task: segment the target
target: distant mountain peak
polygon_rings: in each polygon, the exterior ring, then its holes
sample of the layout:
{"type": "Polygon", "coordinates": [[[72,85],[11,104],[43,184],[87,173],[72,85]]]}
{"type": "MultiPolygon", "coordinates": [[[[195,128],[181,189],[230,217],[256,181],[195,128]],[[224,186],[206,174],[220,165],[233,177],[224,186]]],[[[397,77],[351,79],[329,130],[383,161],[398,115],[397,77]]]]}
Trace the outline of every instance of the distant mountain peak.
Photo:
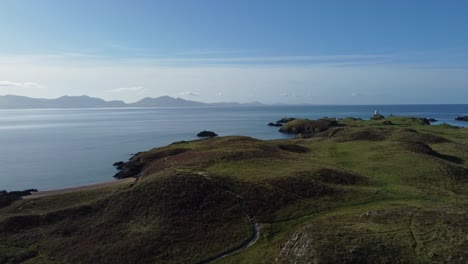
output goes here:
{"type": "Polygon", "coordinates": [[[186,100],[181,98],[176,98],[172,97],[165,95],[167,96],[162,96],[155,98],[153,98],[147,97],[137,102],[129,104],[129,106],[138,107],[183,107],[200,106],[207,105],[207,104],[199,102],[186,100]]]}
{"type": "Polygon", "coordinates": [[[186,107],[209,106],[243,106],[262,105],[257,102],[242,104],[233,102],[231,103],[206,103],[188,100],[178,97],[174,98],[166,95],[154,98],[146,97],[137,102],[126,104],[125,102],[117,100],[107,101],[99,98],[91,97],[86,95],[76,96],[65,95],[55,99],[44,99],[13,95],[0,96],[0,109],[25,109],[48,108],[95,108],[118,107],[186,107]]]}

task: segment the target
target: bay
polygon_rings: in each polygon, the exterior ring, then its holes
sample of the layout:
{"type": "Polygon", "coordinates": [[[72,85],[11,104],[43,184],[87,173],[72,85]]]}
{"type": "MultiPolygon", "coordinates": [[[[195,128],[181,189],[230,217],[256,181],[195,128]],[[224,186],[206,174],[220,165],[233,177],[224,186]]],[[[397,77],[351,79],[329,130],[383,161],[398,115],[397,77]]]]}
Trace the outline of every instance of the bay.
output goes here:
{"type": "Polygon", "coordinates": [[[279,133],[277,127],[268,127],[266,124],[284,117],[316,118],[327,117],[354,117],[368,119],[377,110],[384,115],[401,115],[432,118],[439,120],[436,124],[443,122],[458,126],[468,126],[468,122],[454,121],[455,116],[468,115],[468,105],[393,105],[371,106],[286,106],[229,107],[159,108],[70,109],[54,109],[0,110],[0,190],[19,190],[31,188],[46,190],[98,183],[111,180],[116,171],[112,164],[117,161],[126,160],[134,153],[169,144],[176,141],[196,139],[196,134],[202,130],[213,130],[221,136],[242,135],[263,139],[287,138],[291,136],[279,133]]]}

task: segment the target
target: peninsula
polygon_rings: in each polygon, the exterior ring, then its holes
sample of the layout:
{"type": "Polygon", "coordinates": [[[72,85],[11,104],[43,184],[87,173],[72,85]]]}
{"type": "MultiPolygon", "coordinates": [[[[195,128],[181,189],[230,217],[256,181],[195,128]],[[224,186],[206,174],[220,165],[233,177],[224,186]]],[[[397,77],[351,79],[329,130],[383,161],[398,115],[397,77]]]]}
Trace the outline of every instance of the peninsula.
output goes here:
{"type": "Polygon", "coordinates": [[[311,120],[291,119],[281,127],[285,132],[298,134],[296,139],[265,141],[243,136],[217,137],[181,142],[135,154],[128,162],[118,163],[122,170],[120,176],[137,179],[120,184],[18,200],[0,210],[0,263],[314,263],[461,263],[468,258],[466,233],[468,178],[468,129],[445,125],[431,125],[418,118],[391,116],[381,120],[341,119],[311,120]]]}

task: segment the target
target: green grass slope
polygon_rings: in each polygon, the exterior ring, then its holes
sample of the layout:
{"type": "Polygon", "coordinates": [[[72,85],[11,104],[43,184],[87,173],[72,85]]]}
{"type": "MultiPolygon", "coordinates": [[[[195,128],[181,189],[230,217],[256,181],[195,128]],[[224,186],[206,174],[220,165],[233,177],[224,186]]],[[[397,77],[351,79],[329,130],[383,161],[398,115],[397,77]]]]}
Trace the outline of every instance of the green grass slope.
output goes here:
{"type": "Polygon", "coordinates": [[[390,117],[391,125],[380,120],[367,121],[352,119],[339,120],[339,124],[301,139],[263,141],[247,137],[225,137],[177,143],[137,154],[126,164],[123,175],[139,177],[135,183],[96,190],[17,201],[9,206],[0,209],[0,263],[208,263],[214,259],[218,263],[465,263],[468,259],[468,162],[468,130],[443,125],[430,127],[416,118],[390,117]],[[254,222],[260,225],[260,238],[248,248],[241,248],[254,238],[254,222]]]}

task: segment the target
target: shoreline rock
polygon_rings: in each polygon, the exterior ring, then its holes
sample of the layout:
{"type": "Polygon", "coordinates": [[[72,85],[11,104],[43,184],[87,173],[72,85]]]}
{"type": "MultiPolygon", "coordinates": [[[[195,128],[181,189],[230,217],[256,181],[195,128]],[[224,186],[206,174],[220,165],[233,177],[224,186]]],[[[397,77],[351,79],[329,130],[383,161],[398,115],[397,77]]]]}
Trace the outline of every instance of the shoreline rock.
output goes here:
{"type": "Polygon", "coordinates": [[[15,191],[7,192],[6,190],[0,191],[0,208],[8,206],[15,201],[19,200],[24,196],[31,195],[33,191],[34,192],[36,192],[39,190],[35,189],[26,189],[28,190],[20,191],[15,191]]]}
{"type": "Polygon", "coordinates": [[[426,118],[418,118],[418,120],[422,123],[420,124],[426,125],[430,125],[430,120],[426,118]]]}
{"type": "Polygon", "coordinates": [[[120,162],[116,162],[112,165],[116,167],[116,169],[121,170],[122,170],[125,164],[125,162],[123,161],[118,161],[120,162]]]}
{"type": "Polygon", "coordinates": [[[267,124],[268,126],[275,127],[281,127],[285,124],[292,121],[296,120],[296,118],[288,117],[284,117],[286,118],[283,118],[275,122],[271,122],[267,124]]]}
{"type": "Polygon", "coordinates": [[[150,152],[139,152],[133,156],[126,162],[121,161],[114,163],[118,171],[113,177],[119,179],[130,178],[138,178],[143,170],[144,170],[145,166],[155,160],[162,159],[189,151],[189,149],[185,148],[173,148],[171,149],[163,150],[152,153],[150,152]]]}
{"type": "Polygon", "coordinates": [[[283,125],[283,124],[276,122],[278,123],[276,123],[271,122],[267,124],[268,126],[277,127],[282,127],[283,125]]]}
{"type": "Polygon", "coordinates": [[[218,134],[214,133],[216,132],[210,131],[205,130],[200,132],[197,135],[197,137],[208,137],[210,138],[218,136],[218,134]]]}
{"type": "Polygon", "coordinates": [[[457,121],[468,121],[468,116],[459,116],[454,119],[457,121]]]}

